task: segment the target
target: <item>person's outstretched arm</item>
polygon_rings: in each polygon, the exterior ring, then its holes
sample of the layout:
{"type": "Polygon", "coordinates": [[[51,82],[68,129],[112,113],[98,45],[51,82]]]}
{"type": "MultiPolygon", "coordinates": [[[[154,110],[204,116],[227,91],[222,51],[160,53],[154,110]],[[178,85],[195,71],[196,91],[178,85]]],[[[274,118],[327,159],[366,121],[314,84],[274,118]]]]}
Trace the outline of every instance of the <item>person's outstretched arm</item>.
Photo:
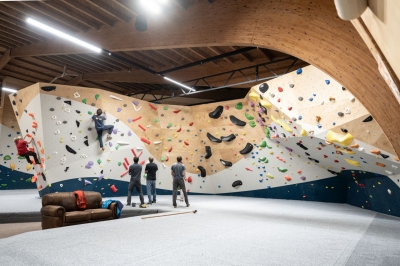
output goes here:
{"type": "Polygon", "coordinates": [[[104,109],[104,112],[103,112],[105,120],[107,119],[106,111],[104,109]]]}

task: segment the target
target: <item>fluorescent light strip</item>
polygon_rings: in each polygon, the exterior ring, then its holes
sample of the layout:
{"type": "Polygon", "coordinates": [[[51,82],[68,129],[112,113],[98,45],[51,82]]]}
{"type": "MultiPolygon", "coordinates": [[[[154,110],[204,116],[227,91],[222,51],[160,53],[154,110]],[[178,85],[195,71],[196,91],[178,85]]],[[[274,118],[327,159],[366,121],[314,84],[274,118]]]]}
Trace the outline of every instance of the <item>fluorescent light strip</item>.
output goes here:
{"type": "Polygon", "coordinates": [[[2,87],[2,90],[4,91],[13,92],[11,93],[17,92],[17,90],[4,87],[2,87]]]}
{"type": "Polygon", "coordinates": [[[190,87],[178,82],[167,77],[164,77],[164,79],[165,79],[182,87],[191,91],[193,88],[190,87]]]}
{"type": "Polygon", "coordinates": [[[161,13],[161,9],[159,5],[153,0],[141,0],[141,3],[145,9],[146,9],[150,12],[152,12],[156,14],[160,14],[161,13]]]}
{"type": "Polygon", "coordinates": [[[62,32],[46,25],[35,20],[30,18],[27,18],[27,23],[28,23],[39,28],[57,36],[64,39],[89,49],[95,52],[99,53],[103,50],[101,48],[97,47],[85,42],[78,39],[62,32]]]}

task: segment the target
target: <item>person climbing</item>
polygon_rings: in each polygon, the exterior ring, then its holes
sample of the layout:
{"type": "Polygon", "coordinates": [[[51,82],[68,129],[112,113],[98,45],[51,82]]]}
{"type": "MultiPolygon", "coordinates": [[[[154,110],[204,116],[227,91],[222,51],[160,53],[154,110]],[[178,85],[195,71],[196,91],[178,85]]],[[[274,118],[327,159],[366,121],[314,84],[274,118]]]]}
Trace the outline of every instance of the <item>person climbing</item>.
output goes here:
{"type": "Polygon", "coordinates": [[[184,179],[186,180],[186,169],[184,165],[183,163],[182,165],[182,157],[178,155],[177,159],[177,163],[173,164],[171,168],[171,174],[173,178],[173,205],[175,209],[177,206],[176,202],[178,186],[181,188],[184,195],[186,206],[189,207],[190,205],[188,199],[187,193],[186,191],[184,179]]]}
{"type": "Polygon", "coordinates": [[[92,116],[92,120],[95,124],[96,131],[97,131],[100,148],[104,151],[102,136],[103,131],[108,130],[107,139],[112,139],[111,134],[113,130],[114,126],[112,125],[104,125],[104,122],[107,118],[105,109],[104,112],[100,109],[99,108],[96,112],[96,113],[97,114],[92,116]],[[104,116],[101,115],[104,113],[104,116]]]}
{"type": "Polygon", "coordinates": [[[134,187],[138,192],[141,203],[140,208],[144,208],[148,207],[144,204],[144,199],[141,186],[141,178],[142,166],[138,163],[139,159],[138,157],[134,157],[134,164],[130,165],[129,170],[129,174],[131,177],[128,189],[127,206],[131,205],[131,197],[134,187]]]}
{"type": "Polygon", "coordinates": [[[23,140],[21,136],[16,137],[18,138],[14,138],[14,141],[17,148],[18,154],[20,156],[24,156],[29,164],[33,164],[32,163],[29,157],[31,156],[33,157],[36,164],[40,164],[40,161],[39,161],[36,153],[27,149],[27,145],[31,143],[33,139],[33,137],[29,142],[25,141],[26,135],[23,140]]]}
{"type": "Polygon", "coordinates": [[[149,201],[148,204],[156,203],[156,172],[158,171],[158,167],[157,164],[153,163],[154,159],[154,158],[150,156],[149,158],[149,162],[146,166],[145,168],[145,172],[147,176],[147,182],[146,180],[147,186],[147,192],[149,201]],[[152,197],[153,195],[153,199],[152,201],[152,197]]]}

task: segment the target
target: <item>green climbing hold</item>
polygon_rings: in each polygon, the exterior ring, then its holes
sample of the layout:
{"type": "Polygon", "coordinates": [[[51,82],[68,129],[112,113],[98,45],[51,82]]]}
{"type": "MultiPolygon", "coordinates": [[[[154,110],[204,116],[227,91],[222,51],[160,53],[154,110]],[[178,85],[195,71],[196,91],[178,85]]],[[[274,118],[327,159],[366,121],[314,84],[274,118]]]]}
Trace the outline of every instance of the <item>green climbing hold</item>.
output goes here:
{"type": "Polygon", "coordinates": [[[95,97],[96,100],[98,100],[100,96],[99,94],[96,94],[95,97]]]}
{"type": "Polygon", "coordinates": [[[173,126],[172,122],[171,124],[170,122],[167,127],[169,128],[173,126]]]}
{"type": "Polygon", "coordinates": [[[16,181],[14,180],[11,181],[14,183],[16,183],[16,181]]]}
{"type": "Polygon", "coordinates": [[[267,147],[267,144],[265,140],[264,140],[258,145],[263,148],[267,147]]]}
{"type": "Polygon", "coordinates": [[[97,161],[99,165],[100,165],[102,161],[100,160],[102,159],[98,159],[97,161]]]}
{"type": "Polygon", "coordinates": [[[18,156],[18,159],[27,159],[23,156],[18,156]]]}
{"type": "Polygon", "coordinates": [[[270,139],[270,131],[266,126],[265,131],[265,133],[267,138],[270,139]]]}
{"type": "Polygon", "coordinates": [[[249,120],[253,120],[254,118],[254,117],[246,113],[245,112],[245,117],[249,120]]]}
{"type": "Polygon", "coordinates": [[[266,157],[262,157],[258,159],[263,162],[268,163],[268,159],[266,157]]]}
{"type": "Polygon", "coordinates": [[[240,102],[236,104],[235,107],[236,109],[240,110],[244,107],[243,106],[242,102],[240,102]]]}
{"type": "Polygon", "coordinates": [[[284,168],[277,167],[277,169],[281,172],[286,172],[287,170],[288,169],[284,168]]]}
{"type": "Polygon", "coordinates": [[[156,123],[159,121],[158,118],[155,118],[153,121],[156,123]]]}
{"type": "Polygon", "coordinates": [[[118,150],[120,146],[118,145],[114,148],[117,150],[118,150]]]}
{"type": "Polygon", "coordinates": [[[6,157],[5,155],[3,159],[6,160],[11,160],[12,159],[10,155],[6,155],[6,157]]]}
{"type": "Polygon", "coordinates": [[[121,166],[122,163],[120,162],[118,162],[118,166],[121,166]]]}
{"type": "Polygon", "coordinates": [[[90,111],[88,111],[88,114],[90,115],[94,114],[90,111]]]}
{"type": "Polygon", "coordinates": [[[156,146],[156,150],[158,150],[158,146],[156,146]]]}
{"type": "Polygon", "coordinates": [[[169,141],[172,141],[172,138],[170,137],[169,136],[167,140],[169,141]]]}
{"type": "Polygon", "coordinates": [[[29,183],[30,181],[31,183],[31,178],[29,178],[24,181],[29,183]]]}
{"type": "Polygon", "coordinates": [[[2,187],[6,187],[8,185],[6,184],[1,184],[2,187]]]}
{"type": "Polygon", "coordinates": [[[165,158],[163,157],[161,157],[161,161],[164,162],[165,160],[165,158]]]}
{"type": "Polygon", "coordinates": [[[86,104],[87,103],[87,99],[85,97],[82,101],[82,103],[86,104]]]}
{"type": "Polygon", "coordinates": [[[257,124],[253,121],[250,121],[249,124],[253,129],[256,125],[257,124]]]}
{"type": "Polygon", "coordinates": [[[164,110],[168,110],[168,106],[164,106],[163,110],[164,108],[164,110]]]}

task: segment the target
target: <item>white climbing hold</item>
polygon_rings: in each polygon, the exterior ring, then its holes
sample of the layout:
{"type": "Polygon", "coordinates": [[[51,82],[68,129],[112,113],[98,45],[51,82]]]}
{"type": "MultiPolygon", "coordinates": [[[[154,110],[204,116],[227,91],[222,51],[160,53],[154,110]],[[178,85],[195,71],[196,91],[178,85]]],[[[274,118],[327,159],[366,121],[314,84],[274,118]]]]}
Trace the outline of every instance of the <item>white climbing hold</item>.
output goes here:
{"type": "Polygon", "coordinates": [[[62,106],[65,107],[66,105],[66,103],[62,103],[62,106]]]}
{"type": "Polygon", "coordinates": [[[60,184],[60,187],[63,187],[63,184],[60,184]]]}
{"type": "Polygon", "coordinates": [[[322,102],[319,104],[323,105],[324,103],[324,101],[320,101],[322,102]]]}
{"type": "Polygon", "coordinates": [[[355,102],[355,97],[351,97],[350,100],[351,102],[355,102]]]}
{"type": "Polygon", "coordinates": [[[54,155],[58,155],[58,152],[56,151],[53,152],[54,155]]]}
{"type": "Polygon", "coordinates": [[[165,164],[162,164],[163,168],[165,169],[166,168],[165,164]]]}
{"type": "Polygon", "coordinates": [[[129,145],[130,143],[129,142],[121,141],[117,141],[117,144],[122,145],[129,145]]]}
{"type": "Polygon", "coordinates": [[[110,95],[110,99],[111,98],[122,101],[122,99],[113,95],[110,95]]]}
{"type": "Polygon", "coordinates": [[[64,111],[68,113],[70,113],[71,109],[70,111],[70,108],[65,108],[64,111]]]}
{"type": "Polygon", "coordinates": [[[387,190],[389,195],[393,194],[392,193],[390,189],[387,190]]]}
{"type": "Polygon", "coordinates": [[[392,165],[393,168],[397,169],[398,167],[399,166],[392,165]]]}
{"type": "Polygon", "coordinates": [[[78,181],[82,181],[82,179],[80,178],[78,178],[78,181]]]}
{"type": "Polygon", "coordinates": [[[393,173],[393,172],[386,170],[385,171],[388,175],[392,175],[393,173]]]}
{"type": "Polygon", "coordinates": [[[346,115],[347,114],[350,114],[351,113],[350,108],[347,107],[345,110],[346,115]]]}
{"type": "Polygon", "coordinates": [[[136,147],[137,150],[143,150],[143,147],[136,147]]]}
{"type": "Polygon", "coordinates": [[[145,126],[148,128],[149,128],[152,126],[150,125],[145,126]]]}
{"type": "Polygon", "coordinates": [[[65,156],[60,159],[60,160],[64,162],[66,161],[66,157],[65,156]]]}
{"type": "Polygon", "coordinates": [[[85,154],[82,154],[81,157],[82,158],[86,158],[89,157],[85,154]]]}
{"type": "Polygon", "coordinates": [[[53,133],[56,135],[60,134],[60,130],[57,130],[53,133]]]}
{"type": "Polygon", "coordinates": [[[370,133],[370,131],[368,130],[365,131],[368,133],[370,133]]]}
{"type": "Polygon", "coordinates": [[[57,121],[56,123],[57,125],[61,125],[63,123],[61,121],[57,121]]]}
{"type": "Polygon", "coordinates": [[[57,119],[57,117],[55,115],[51,117],[53,120],[57,119]]]}
{"type": "Polygon", "coordinates": [[[154,141],[156,142],[152,142],[155,144],[156,144],[156,145],[161,143],[163,141],[154,141]]]}
{"type": "Polygon", "coordinates": [[[364,151],[364,148],[361,147],[357,149],[360,151],[364,151]]]}
{"type": "Polygon", "coordinates": [[[133,105],[134,108],[137,113],[142,107],[141,105],[138,109],[134,106],[136,105],[133,105]]]}
{"type": "Polygon", "coordinates": [[[73,142],[74,141],[78,138],[76,136],[72,135],[71,134],[70,138],[73,142]]]}
{"type": "Polygon", "coordinates": [[[79,98],[80,96],[81,95],[77,92],[74,93],[74,98],[79,98]]]}

